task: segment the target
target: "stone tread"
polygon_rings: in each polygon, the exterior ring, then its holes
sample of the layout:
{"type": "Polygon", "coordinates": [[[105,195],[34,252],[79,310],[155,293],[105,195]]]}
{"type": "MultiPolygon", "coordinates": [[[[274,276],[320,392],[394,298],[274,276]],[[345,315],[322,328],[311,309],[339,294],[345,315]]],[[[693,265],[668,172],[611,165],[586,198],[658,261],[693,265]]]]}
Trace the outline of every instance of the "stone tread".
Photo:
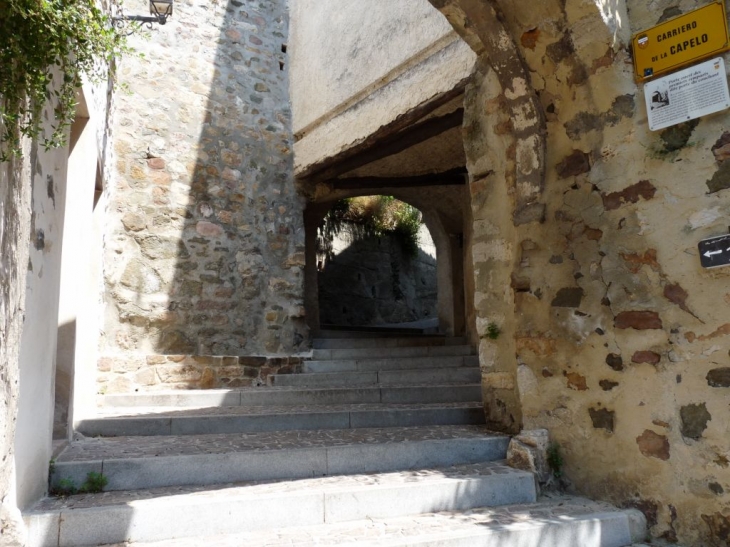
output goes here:
{"type": "Polygon", "coordinates": [[[97,415],[88,419],[111,418],[171,417],[169,418],[208,416],[219,416],[280,415],[331,412],[354,412],[400,410],[402,411],[417,410],[464,408],[482,408],[482,404],[478,402],[458,403],[405,404],[383,403],[341,404],[311,405],[267,406],[247,406],[183,408],[175,407],[100,407],[96,410],[97,415]]]}
{"type": "Polygon", "coordinates": [[[472,509],[467,511],[434,513],[388,519],[370,519],[362,521],[306,527],[297,527],[233,535],[177,539],[159,542],[116,544],[112,547],[144,546],[151,547],[198,547],[202,545],[209,547],[264,547],[294,546],[299,547],[348,545],[355,544],[374,546],[389,545],[397,539],[400,545],[406,545],[408,540],[434,539],[446,536],[460,536],[482,532],[486,529],[500,529],[511,526],[519,527],[531,523],[564,523],[568,520],[595,515],[618,512],[616,508],[608,504],[575,497],[546,497],[533,504],[472,509]]]}
{"type": "Polygon", "coordinates": [[[228,434],[169,436],[89,438],[71,443],[57,458],[57,463],[64,463],[166,456],[181,456],[252,451],[285,450],[354,445],[358,444],[367,445],[425,441],[435,440],[468,439],[490,437],[505,437],[501,434],[490,432],[485,426],[427,426],[423,427],[368,428],[340,430],[303,430],[228,434]]]}
{"type": "Polygon", "coordinates": [[[281,493],[335,491],[371,486],[396,486],[406,483],[436,482],[493,475],[524,475],[524,471],[519,471],[507,466],[504,461],[498,461],[454,466],[446,468],[434,468],[381,473],[330,476],[295,480],[254,481],[219,485],[197,486],[180,486],[124,491],[113,491],[96,494],[75,495],[64,498],[46,498],[37,503],[28,513],[33,513],[82,509],[135,503],[150,500],[162,500],[166,503],[175,503],[179,501],[190,503],[202,503],[209,499],[224,500],[243,496],[261,496],[281,493]]]}

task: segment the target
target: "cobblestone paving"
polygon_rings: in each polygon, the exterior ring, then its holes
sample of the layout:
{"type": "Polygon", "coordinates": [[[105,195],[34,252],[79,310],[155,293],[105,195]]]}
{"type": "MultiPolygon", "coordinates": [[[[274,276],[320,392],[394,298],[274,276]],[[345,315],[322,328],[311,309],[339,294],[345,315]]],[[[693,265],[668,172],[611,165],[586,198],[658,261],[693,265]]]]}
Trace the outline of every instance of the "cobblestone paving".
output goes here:
{"type": "Polygon", "coordinates": [[[503,436],[492,432],[483,426],[430,426],[398,428],[298,431],[280,431],[261,433],[220,434],[208,435],[129,437],[90,438],[74,442],[57,458],[57,463],[109,459],[181,455],[218,454],[233,452],[264,450],[275,450],[367,444],[395,443],[412,441],[494,437],[503,436]]]}
{"type": "Polygon", "coordinates": [[[244,415],[297,414],[327,412],[352,412],[398,410],[415,410],[461,408],[482,408],[482,404],[478,402],[466,403],[405,404],[372,403],[368,404],[338,404],[314,405],[260,406],[205,407],[180,409],[179,407],[137,407],[133,408],[117,407],[100,407],[97,413],[99,418],[146,417],[221,416],[244,415]]]}
{"type": "Polygon", "coordinates": [[[140,544],[132,543],[118,544],[113,547],[125,547],[135,545],[151,547],[198,547],[202,545],[209,547],[270,547],[293,546],[297,547],[346,545],[355,543],[373,546],[386,545],[395,539],[436,539],[451,534],[460,536],[490,527],[499,527],[531,522],[558,522],[595,513],[616,511],[615,507],[608,504],[572,497],[551,497],[542,499],[536,504],[477,509],[469,511],[436,513],[390,519],[375,519],[323,526],[292,528],[244,534],[175,540],[140,544]]]}
{"type": "Polygon", "coordinates": [[[502,462],[484,462],[484,463],[455,466],[447,468],[438,468],[382,473],[334,476],[295,480],[260,481],[211,486],[189,486],[169,487],[130,491],[115,491],[96,494],[77,495],[64,498],[49,498],[42,500],[32,509],[36,511],[56,511],[125,504],[147,500],[155,500],[176,501],[186,497],[190,501],[202,502],[213,497],[217,500],[240,497],[257,497],[279,493],[310,491],[320,492],[347,489],[373,485],[386,486],[395,486],[407,483],[437,482],[474,477],[511,474],[520,475],[524,473],[507,466],[502,462]]]}

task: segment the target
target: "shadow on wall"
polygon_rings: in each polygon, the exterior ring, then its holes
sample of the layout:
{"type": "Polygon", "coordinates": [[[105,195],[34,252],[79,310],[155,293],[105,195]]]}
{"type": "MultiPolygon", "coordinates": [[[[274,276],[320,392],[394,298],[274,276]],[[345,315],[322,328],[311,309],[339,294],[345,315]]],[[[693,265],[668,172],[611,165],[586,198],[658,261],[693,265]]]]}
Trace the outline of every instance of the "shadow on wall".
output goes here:
{"type": "Polygon", "coordinates": [[[323,265],[318,275],[320,321],[323,325],[366,326],[403,323],[438,318],[437,303],[437,285],[435,248],[426,228],[422,226],[419,237],[419,248],[416,256],[412,257],[405,253],[397,238],[391,235],[373,236],[361,239],[345,228],[333,241],[333,252],[329,259],[319,261],[323,265]]]}
{"type": "MultiPolygon", "coordinates": [[[[119,80],[130,87],[130,94],[118,94],[114,126],[116,160],[105,239],[104,264],[106,315],[99,362],[99,392],[112,393],[165,389],[236,387],[262,383],[269,372],[294,371],[308,338],[303,305],[304,230],[303,203],[293,180],[293,153],[286,56],[288,18],[286,1],[232,1],[223,3],[201,2],[176,4],[174,17],[167,25],[153,29],[150,40],[134,37],[131,44],[146,57],[123,59],[119,80]]],[[[144,13],[147,2],[132,0],[124,5],[128,13],[144,13]]]]}
{"type": "MultiPolygon", "coordinates": [[[[113,191],[111,233],[105,259],[108,314],[103,352],[107,355],[133,354],[149,357],[132,384],[116,386],[115,391],[130,391],[134,384],[200,387],[205,375],[207,388],[219,385],[219,372],[210,359],[196,363],[161,359],[159,355],[204,356],[291,355],[305,348],[307,332],[303,317],[303,273],[304,257],[303,202],[294,185],[291,122],[286,61],[287,17],[286,2],[234,1],[223,3],[181,3],[169,25],[153,30],[151,40],[134,39],[134,47],[147,54],[145,59],[124,59],[121,79],[131,87],[131,94],[119,98],[116,120],[117,180],[113,191]]],[[[126,9],[141,11],[145,8],[136,0],[126,9]]],[[[229,379],[239,372],[231,369],[225,375],[229,379]]]]}

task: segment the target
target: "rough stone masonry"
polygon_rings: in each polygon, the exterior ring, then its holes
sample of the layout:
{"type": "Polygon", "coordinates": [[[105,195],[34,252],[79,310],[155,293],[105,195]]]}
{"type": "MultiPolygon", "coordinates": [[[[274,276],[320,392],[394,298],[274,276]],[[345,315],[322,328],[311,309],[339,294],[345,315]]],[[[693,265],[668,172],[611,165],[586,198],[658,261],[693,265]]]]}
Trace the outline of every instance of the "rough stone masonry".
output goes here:
{"type": "Polygon", "coordinates": [[[113,123],[115,162],[105,243],[104,274],[106,299],[100,377],[107,390],[116,391],[167,384],[179,387],[212,387],[231,384],[246,385],[259,376],[238,363],[236,356],[286,356],[296,354],[308,336],[303,318],[304,233],[302,215],[303,202],[296,192],[292,172],[291,112],[289,107],[286,47],[288,21],[285,1],[197,2],[187,0],[175,2],[174,24],[153,29],[150,40],[133,36],[133,46],[146,56],[123,59],[119,79],[132,93],[118,95],[113,123]],[[200,367],[189,365],[192,356],[227,356],[200,367]]]}

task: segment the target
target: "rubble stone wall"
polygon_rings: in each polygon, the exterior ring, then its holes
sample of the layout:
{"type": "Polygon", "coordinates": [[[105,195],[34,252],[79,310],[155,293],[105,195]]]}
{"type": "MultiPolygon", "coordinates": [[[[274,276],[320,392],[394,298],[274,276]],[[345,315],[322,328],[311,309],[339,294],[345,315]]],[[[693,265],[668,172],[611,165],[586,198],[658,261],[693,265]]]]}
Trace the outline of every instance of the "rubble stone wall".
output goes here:
{"type": "MultiPolygon", "coordinates": [[[[149,39],[132,37],[132,45],[146,56],[124,58],[119,69],[119,80],[130,92],[119,94],[113,123],[115,162],[110,188],[104,264],[106,307],[99,381],[117,391],[131,390],[138,384],[191,381],[186,365],[166,369],[165,379],[154,366],[139,373],[143,376],[132,380],[125,374],[110,378],[105,358],[137,360],[152,355],[243,356],[295,354],[306,348],[308,335],[303,319],[302,269],[304,262],[303,204],[293,181],[291,118],[288,96],[287,30],[288,18],[286,1],[230,1],[222,2],[176,2],[174,16],[166,26],[156,26],[149,39]]],[[[144,11],[147,2],[126,2],[125,11],[144,11]]]]}
{"type": "Polygon", "coordinates": [[[635,84],[628,44],[632,33],[699,6],[702,2],[615,2],[498,0],[506,29],[530,71],[530,85],[536,91],[546,117],[547,144],[544,221],[515,226],[504,204],[515,205],[515,165],[521,160],[514,136],[515,119],[507,107],[506,95],[525,92],[524,82],[504,90],[493,71],[477,75],[467,94],[465,130],[474,220],[474,243],[471,252],[475,270],[477,325],[483,337],[480,347],[484,391],[491,422],[529,429],[547,428],[565,458],[564,472],[577,491],[644,511],[653,536],[688,545],[725,546],[730,540],[730,448],[728,396],[730,387],[730,295],[727,269],[701,269],[697,245],[701,239],[727,233],[730,193],[727,111],[657,132],[649,131],[642,86],[635,84]],[[491,322],[502,330],[496,341],[485,336],[491,322]]]}

